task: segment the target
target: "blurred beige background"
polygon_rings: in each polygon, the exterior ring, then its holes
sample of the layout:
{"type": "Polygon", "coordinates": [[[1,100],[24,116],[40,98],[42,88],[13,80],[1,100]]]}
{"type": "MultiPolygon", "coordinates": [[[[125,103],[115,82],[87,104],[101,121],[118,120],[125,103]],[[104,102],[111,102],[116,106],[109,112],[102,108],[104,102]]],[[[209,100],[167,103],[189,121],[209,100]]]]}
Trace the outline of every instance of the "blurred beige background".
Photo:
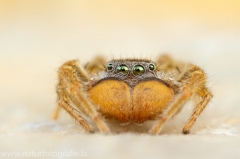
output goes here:
{"type": "MultiPolygon", "coordinates": [[[[152,0],[148,1],[138,0],[126,0],[118,1],[103,0],[99,1],[95,0],[87,1],[81,0],[63,1],[55,0],[49,1],[41,0],[0,0],[0,7],[0,142],[0,151],[7,151],[64,151],[73,150],[78,151],[85,150],[90,158],[102,157],[107,158],[144,158],[148,157],[169,158],[227,158],[240,158],[238,150],[240,143],[240,109],[239,105],[240,71],[239,63],[240,59],[240,1],[236,0],[171,0],[167,1],[161,0],[152,0]],[[53,121],[51,117],[56,104],[55,86],[57,82],[57,69],[64,62],[71,59],[79,59],[83,64],[98,54],[103,54],[109,58],[132,57],[146,57],[154,59],[161,53],[170,53],[175,58],[197,64],[205,69],[209,77],[209,87],[213,90],[214,98],[197,122],[191,135],[185,136],[181,135],[181,129],[192,111],[191,103],[186,106],[182,113],[168,123],[165,127],[162,134],[156,137],[137,133],[128,129],[127,133],[105,136],[100,134],[88,135],[63,111],[59,120],[53,121]]],[[[125,130],[117,127],[114,130],[125,130]]],[[[142,129],[136,127],[137,131],[142,129]]]]}

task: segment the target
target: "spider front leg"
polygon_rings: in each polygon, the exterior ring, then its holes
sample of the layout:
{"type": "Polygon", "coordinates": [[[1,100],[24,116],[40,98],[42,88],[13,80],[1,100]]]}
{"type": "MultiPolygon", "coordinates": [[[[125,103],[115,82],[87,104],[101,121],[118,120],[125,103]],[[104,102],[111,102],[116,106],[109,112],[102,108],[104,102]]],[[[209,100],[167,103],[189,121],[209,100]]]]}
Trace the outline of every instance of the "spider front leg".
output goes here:
{"type": "MultiPolygon", "coordinates": [[[[58,106],[59,106],[64,109],[75,119],[84,127],[86,131],[90,132],[94,132],[94,129],[92,127],[80,114],[83,113],[93,119],[100,130],[102,132],[109,132],[109,129],[96,110],[91,101],[88,97],[86,91],[83,89],[85,85],[84,83],[90,80],[89,79],[87,72],[79,65],[77,60],[73,60],[65,63],[60,67],[58,72],[59,82],[57,86],[58,101],[58,106]],[[82,112],[81,113],[71,105],[72,103],[76,105],[78,109],[82,112]]],[[[57,117],[58,112],[54,113],[57,117]]],[[[58,108],[57,108],[57,112],[60,109],[58,108]]]]}
{"type": "MultiPolygon", "coordinates": [[[[86,70],[89,74],[93,74],[99,71],[100,70],[104,70],[107,62],[105,58],[104,57],[99,55],[100,56],[97,56],[91,61],[87,63],[84,67],[84,70],[82,67],[81,70],[77,71],[79,73],[79,77],[83,77],[81,78],[83,82],[88,82],[89,78],[86,72],[86,70]]],[[[54,112],[53,117],[55,119],[57,119],[59,115],[61,108],[62,107],[57,106],[54,112]]],[[[67,62],[67,63],[62,66],[63,68],[64,66],[65,65],[67,65],[66,66],[72,62],[67,62]]],[[[72,63],[78,62],[76,61],[72,63]]],[[[82,111],[84,111],[83,109],[82,111]]],[[[81,110],[81,107],[80,108],[81,110]]]]}
{"type": "Polygon", "coordinates": [[[153,127],[150,131],[150,133],[155,135],[159,133],[161,130],[165,122],[170,119],[176,114],[177,114],[182,107],[183,107],[187,100],[188,100],[195,94],[199,95],[202,98],[199,104],[196,106],[192,115],[188,121],[185,125],[182,132],[187,135],[189,132],[196,120],[205,108],[213,96],[205,85],[206,83],[206,76],[203,70],[200,68],[194,65],[189,65],[187,69],[181,74],[177,80],[181,83],[183,84],[182,92],[180,94],[177,100],[172,103],[173,104],[169,106],[169,109],[165,110],[157,124],[153,126],[153,127]]]}

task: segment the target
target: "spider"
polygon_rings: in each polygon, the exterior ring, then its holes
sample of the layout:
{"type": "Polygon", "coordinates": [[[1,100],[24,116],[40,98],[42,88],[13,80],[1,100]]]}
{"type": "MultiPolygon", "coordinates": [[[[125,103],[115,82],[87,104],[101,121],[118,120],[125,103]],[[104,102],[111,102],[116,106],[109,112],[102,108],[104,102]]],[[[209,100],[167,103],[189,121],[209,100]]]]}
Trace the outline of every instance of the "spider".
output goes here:
{"type": "Polygon", "coordinates": [[[65,63],[59,68],[58,73],[59,81],[56,88],[58,99],[58,105],[53,117],[58,118],[59,110],[62,108],[80,124],[88,133],[93,133],[96,129],[86,120],[86,116],[91,118],[95,123],[100,131],[104,133],[111,132],[105,120],[113,118],[117,120],[120,124],[127,124],[131,122],[140,124],[148,120],[156,120],[149,132],[151,134],[156,135],[160,133],[165,123],[179,112],[188,100],[193,96],[200,96],[200,101],[196,106],[191,116],[183,128],[182,133],[187,134],[189,133],[196,120],[205,108],[213,96],[209,89],[206,86],[207,77],[204,71],[199,67],[193,64],[187,64],[173,60],[169,55],[161,55],[155,62],[145,59],[113,59],[108,62],[101,56],[97,57],[91,62],[84,66],[80,65],[78,60],[72,60],[65,63]]]}

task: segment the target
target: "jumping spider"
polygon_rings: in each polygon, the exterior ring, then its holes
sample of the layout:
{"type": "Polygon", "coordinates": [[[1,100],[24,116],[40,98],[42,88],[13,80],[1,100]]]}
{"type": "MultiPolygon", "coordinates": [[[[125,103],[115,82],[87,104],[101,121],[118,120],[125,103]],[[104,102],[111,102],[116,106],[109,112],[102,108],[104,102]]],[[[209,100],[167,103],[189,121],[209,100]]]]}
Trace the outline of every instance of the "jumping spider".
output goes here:
{"type": "Polygon", "coordinates": [[[112,60],[108,62],[103,57],[98,57],[84,67],[80,65],[78,60],[68,61],[61,66],[58,71],[59,83],[57,84],[58,106],[54,115],[57,119],[61,107],[65,110],[78,122],[84,127],[87,132],[95,132],[94,128],[90,125],[88,121],[83,118],[83,114],[91,118],[96,124],[100,131],[106,133],[110,131],[103,118],[107,119],[112,118],[116,119],[121,124],[126,124],[130,122],[138,123],[142,123],[148,120],[156,120],[156,124],[152,126],[149,133],[155,135],[159,134],[165,122],[170,119],[180,111],[186,102],[193,96],[198,96],[202,99],[196,106],[190,118],[183,128],[182,133],[188,134],[196,120],[205,108],[213,96],[205,84],[207,79],[206,75],[201,68],[192,64],[186,64],[174,61],[167,55],[162,55],[155,62],[144,59],[128,59],[112,60]]]}

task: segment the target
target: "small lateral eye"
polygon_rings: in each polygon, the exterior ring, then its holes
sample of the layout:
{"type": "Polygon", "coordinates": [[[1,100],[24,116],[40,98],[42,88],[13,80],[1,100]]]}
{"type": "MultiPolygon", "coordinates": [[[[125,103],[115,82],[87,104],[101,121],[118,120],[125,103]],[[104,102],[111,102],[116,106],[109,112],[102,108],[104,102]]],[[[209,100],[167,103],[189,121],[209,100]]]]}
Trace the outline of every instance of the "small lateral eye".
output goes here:
{"type": "Polygon", "coordinates": [[[133,69],[133,74],[136,75],[142,75],[145,71],[144,67],[141,65],[135,65],[133,69]]]}
{"type": "Polygon", "coordinates": [[[110,62],[107,66],[108,71],[109,70],[112,70],[113,68],[112,64],[110,62]]]}
{"type": "Polygon", "coordinates": [[[127,75],[129,71],[128,67],[125,65],[119,65],[116,70],[117,70],[117,73],[122,73],[123,75],[127,75]]]}
{"type": "Polygon", "coordinates": [[[156,67],[152,64],[150,64],[149,67],[149,69],[153,71],[155,68],[156,67]]]}

